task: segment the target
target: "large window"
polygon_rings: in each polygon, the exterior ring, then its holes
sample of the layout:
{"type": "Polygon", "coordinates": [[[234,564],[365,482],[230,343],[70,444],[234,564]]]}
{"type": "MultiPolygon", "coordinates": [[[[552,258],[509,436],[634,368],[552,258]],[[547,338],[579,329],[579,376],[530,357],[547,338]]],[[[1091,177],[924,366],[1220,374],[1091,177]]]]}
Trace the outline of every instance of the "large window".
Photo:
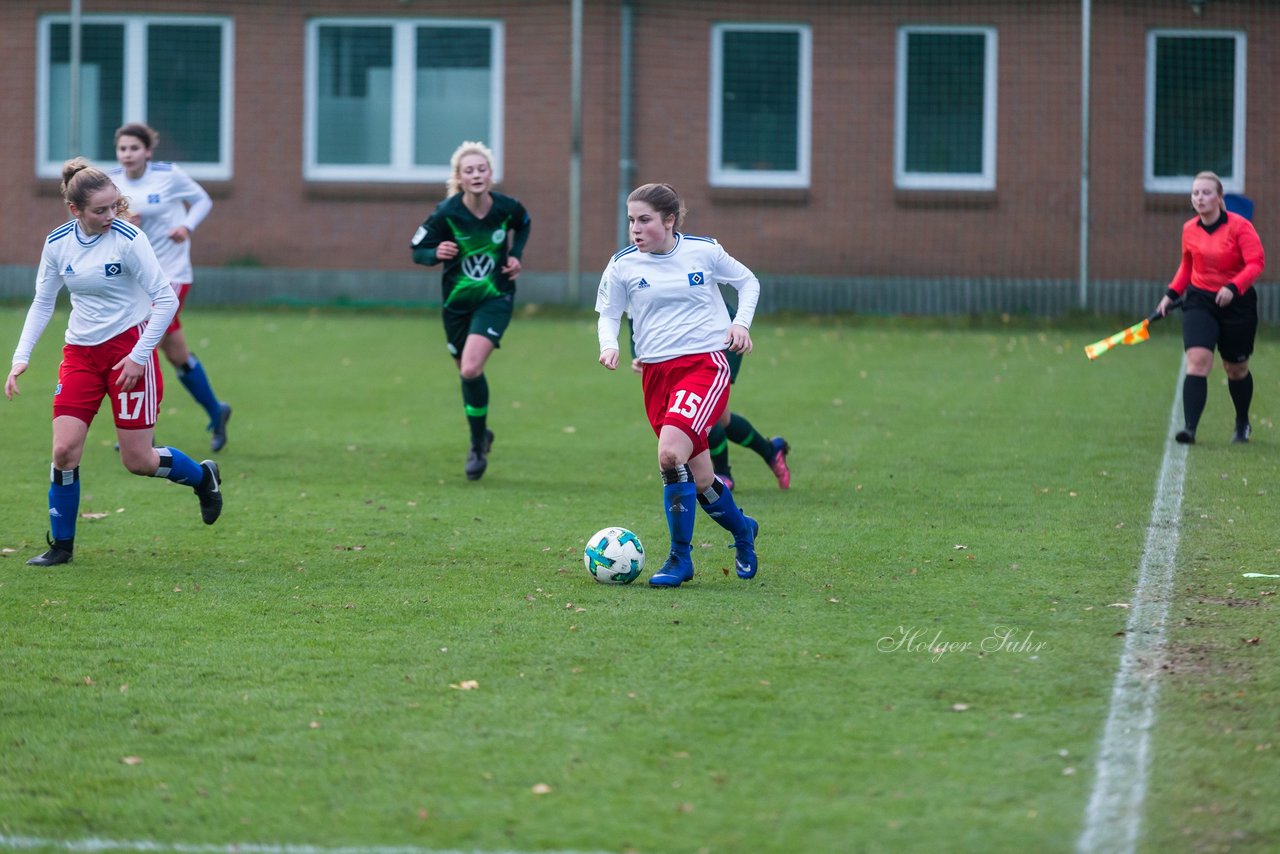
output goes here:
{"type": "Polygon", "coordinates": [[[1244,172],[1245,73],[1246,39],[1245,34],[1198,31],[1153,31],[1148,34],[1147,57],[1144,188],[1152,192],[1188,192],[1195,173],[1210,169],[1221,177],[1225,189],[1239,191],[1243,188],[1244,172]]]}
{"type": "Polygon", "coordinates": [[[449,176],[449,157],[463,140],[482,140],[495,153],[495,178],[500,178],[502,157],[502,66],[503,32],[501,23],[484,21],[355,19],[321,18],[308,22],[305,177],[315,180],[354,181],[442,181],[449,176]]]}
{"type": "Polygon", "coordinates": [[[995,165],[997,40],[995,30],[988,27],[903,27],[898,32],[895,119],[895,184],[905,189],[988,190],[995,188],[995,165]]]}
{"type": "Polygon", "coordinates": [[[78,57],[73,56],[73,31],[68,16],[46,16],[40,19],[38,43],[37,174],[43,177],[57,177],[66,158],[81,155],[103,165],[114,164],[114,131],[127,121],[144,121],[160,133],[159,159],[177,161],[196,178],[225,179],[231,176],[231,132],[233,68],[232,24],[224,18],[88,15],[81,20],[78,57]],[[72,68],[78,66],[77,86],[72,86],[72,68]]]}
{"type": "Polygon", "coordinates": [[[808,27],[793,25],[747,24],[720,24],[712,29],[711,106],[709,142],[710,183],[716,186],[759,187],[808,187],[809,181],[811,73],[811,35],[808,27]]]}

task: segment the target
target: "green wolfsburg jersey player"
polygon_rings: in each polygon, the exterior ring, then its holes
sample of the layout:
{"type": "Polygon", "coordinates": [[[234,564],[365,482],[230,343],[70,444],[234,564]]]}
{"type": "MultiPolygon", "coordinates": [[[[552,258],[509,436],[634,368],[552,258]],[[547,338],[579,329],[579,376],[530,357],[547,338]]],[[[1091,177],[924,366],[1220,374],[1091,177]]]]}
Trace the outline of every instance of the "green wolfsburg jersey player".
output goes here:
{"type": "Polygon", "coordinates": [[[447,308],[457,311],[472,311],[488,299],[514,294],[515,284],[502,270],[509,256],[519,258],[529,237],[530,218],[519,200],[491,191],[492,207],[484,217],[478,218],[465,206],[461,192],[444,200],[413,236],[412,244],[415,262],[429,265],[439,262],[434,250],[444,241],[454,241],[458,247],[458,254],[445,262],[442,276],[443,302],[447,308]]]}
{"type": "Polygon", "coordinates": [[[512,317],[516,279],[522,268],[521,255],[529,237],[530,217],[522,204],[514,198],[493,191],[493,154],[480,142],[463,142],[451,156],[451,173],[447,185],[448,196],[414,234],[411,243],[413,262],[428,265],[444,262],[442,318],[448,350],[458,367],[471,443],[464,470],[469,481],[483,476],[494,437],[486,422],[490,395],[484,368],[491,353],[497,348],[512,317]]]}

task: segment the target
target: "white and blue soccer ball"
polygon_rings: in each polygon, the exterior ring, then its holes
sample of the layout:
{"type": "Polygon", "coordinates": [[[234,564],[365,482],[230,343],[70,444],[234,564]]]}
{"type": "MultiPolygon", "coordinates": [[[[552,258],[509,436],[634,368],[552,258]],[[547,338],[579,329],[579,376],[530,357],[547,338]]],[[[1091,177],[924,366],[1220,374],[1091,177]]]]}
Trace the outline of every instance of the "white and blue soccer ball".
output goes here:
{"type": "Polygon", "coordinates": [[[635,580],[642,572],[645,561],[644,549],[638,536],[628,529],[614,526],[602,529],[589,538],[584,549],[584,564],[588,572],[597,582],[607,584],[627,584],[635,580]]]}

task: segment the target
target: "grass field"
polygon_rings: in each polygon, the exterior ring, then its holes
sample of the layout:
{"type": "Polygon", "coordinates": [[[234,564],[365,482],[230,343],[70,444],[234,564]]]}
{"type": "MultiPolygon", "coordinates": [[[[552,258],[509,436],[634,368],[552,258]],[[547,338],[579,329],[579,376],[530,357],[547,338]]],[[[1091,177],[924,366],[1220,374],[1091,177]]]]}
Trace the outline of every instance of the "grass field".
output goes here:
{"type": "MultiPolygon", "coordinates": [[[[0,402],[0,847],[145,843],[166,847],[251,845],[497,851],[768,852],[1072,851],[1084,825],[1095,765],[1169,425],[1181,346],[1174,326],[1090,364],[1081,349],[1121,321],[1055,326],[1030,321],[760,320],[731,407],[792,444],[793,488],[783,493],[759,457],[735,446],[736,501],[761,522],[759,577],[737,580],[726,535],[702,516],[695,531],[696,580],[675,591],[595,585],[581,566],[584,538],[610,523],[638,531],[655,569],[667,544],[653,436],[643,418],[637,377],[596,366],[594,316],[521,316],[489,366],[495,446],[483,481],[464,481],[465,431],[458,386],[434,313],[204,312],[187,317],[188,334],[220,393],[236,407],[222,463],[227,510],[214,528],[203,526],[191,491],[127,474],[116,462],[109,418],[94,423],[82,467],[83,503],[74,563],[49,572],[23,565],[44,546],[51,387],[64,318],[54,319],[15,402],[0,402]]],[[[1140,851],[1275,851],[1280,679],[1273,661],[1276,579],[1244,579],[1243,572],[1280,573],[1273,509],[1280,490],[1280,346],[1266,336],[1258,348],[1253,444],[1230,446],[1231,414],[1220,366],[1187,471],[1176,573],[1158,705],[1140,851]]],[[[203,417],[170,372],[160,440],[207,457],[203,417]]],[[[15,343],[24,312],[0,308],[0,341],[15,343]]]]}

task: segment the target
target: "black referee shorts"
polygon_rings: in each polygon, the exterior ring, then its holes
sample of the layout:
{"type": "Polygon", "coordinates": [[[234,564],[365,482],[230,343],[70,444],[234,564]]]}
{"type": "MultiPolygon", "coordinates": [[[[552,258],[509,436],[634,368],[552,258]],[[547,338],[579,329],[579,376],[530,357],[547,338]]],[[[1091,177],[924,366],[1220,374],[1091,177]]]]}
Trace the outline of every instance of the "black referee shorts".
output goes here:
{"type": "Polygon", "coordinates": [[[1247,361],[1253,352],[1258,322],[1256,289],[1250,288],[1224,308],[1217,305],[1212,293],[1190,286],[1184,296],[1182,325],[1184,349],[1199,347],[1217,351],[1225,362],[1239,363],[1247,361]]]}

